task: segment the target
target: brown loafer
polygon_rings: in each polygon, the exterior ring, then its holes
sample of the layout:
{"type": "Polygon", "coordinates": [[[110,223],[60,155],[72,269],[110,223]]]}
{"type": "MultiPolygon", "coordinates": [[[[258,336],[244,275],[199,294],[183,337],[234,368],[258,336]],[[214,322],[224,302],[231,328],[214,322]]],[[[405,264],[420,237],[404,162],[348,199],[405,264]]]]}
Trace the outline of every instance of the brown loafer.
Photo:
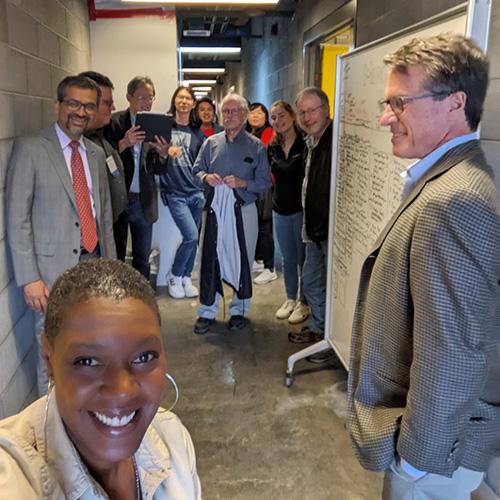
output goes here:
{"type": "Polygon", "coordinates": [[[318,342],[324,339],[324,335],[320,333],[314,332],[309,329],[309,327],[303,327],[300,332],[288,332],[288,340],[293,343],[313,343],[318,342]]]}

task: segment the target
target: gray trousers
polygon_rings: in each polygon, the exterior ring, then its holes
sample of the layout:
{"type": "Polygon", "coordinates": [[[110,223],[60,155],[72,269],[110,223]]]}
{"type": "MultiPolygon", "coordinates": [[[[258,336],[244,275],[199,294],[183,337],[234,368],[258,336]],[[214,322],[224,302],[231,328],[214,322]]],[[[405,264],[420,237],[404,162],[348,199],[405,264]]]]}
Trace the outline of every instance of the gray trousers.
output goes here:
{"type": "Polygon", "coordinates": [[[383,500],[470,500],[472,492],[478,488],[483,479],[484,473],[474,471],[461,467],[457,469],[451,477],[428,473],[419,479],[415,479],[403,470],[396,459],[385,473],[383,491],[382,496],[383,500]]]}
{"type": "MultiPolygon", "coordinates": [[[[258,226],[257,209],[255,203],[243,206],[241,210],[242,214],[243,224],[245,232],[245,240],[249,266],[252,266],[254,260],[258,231],[258,226]]],[[[251,299],[239,299],[234,291],[229,308],[229,312],[231,316],[238,315],[247,316],[250,309],[250,305],[251,299]]],[[[210,306],[201,304],[198,310],[198,316],[205,318],[212,319],[216,318],[221,297],[219,294],[216,294],[215,302],[210,306]]]]}

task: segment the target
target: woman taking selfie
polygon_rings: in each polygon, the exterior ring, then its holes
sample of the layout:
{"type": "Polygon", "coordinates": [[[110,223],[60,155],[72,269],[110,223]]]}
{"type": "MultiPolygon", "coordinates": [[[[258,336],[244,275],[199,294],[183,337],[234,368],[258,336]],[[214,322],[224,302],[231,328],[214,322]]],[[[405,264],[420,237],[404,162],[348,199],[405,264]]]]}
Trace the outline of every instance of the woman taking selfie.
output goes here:
{"type": "Polygon", "coordinates": [[[290,104],[281,100],[274,103],[271,108],[271,121],[275,134],[268,147],[268,159],[275,182],[273,197],[273,218],[276,234],[283,258],[283,272],[287,299],[276,313],[276,319],[288,319],[291,324],[303,322],[310,314],[300,283],[301,269],[304,261],[305,249],[301,234],[303,214],[301,197],[304,174],[304,159],[303,155],[305,146],[302,134],[295,123],[295,112],[290,104]]]}
{"type": "Polygon", "coordinates": [[[166,363],[160,327],[160,317],[153,291],[142,275],[128,265],[118,260],[95,259],[82,262],[59,277],[52,288],[48,301],[42,351],[50,381],[48,394],[16,415],[0,421],[0,489],[2,498],[37,499],[118,499],[122,500],[155,499],[200,499],[201,495],[192,442],[188,432],[174,414],[159,407],[166,385],[166,363]]]}

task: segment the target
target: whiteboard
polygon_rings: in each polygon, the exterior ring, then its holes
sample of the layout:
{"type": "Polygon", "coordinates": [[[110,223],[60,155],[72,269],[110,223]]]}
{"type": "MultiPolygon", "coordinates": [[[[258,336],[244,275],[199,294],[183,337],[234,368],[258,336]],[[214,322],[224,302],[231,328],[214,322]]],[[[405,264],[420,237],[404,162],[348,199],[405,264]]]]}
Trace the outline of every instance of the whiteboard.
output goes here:
{"type": "Polygon", "coordinates": [[[444,32],[466,33],[466,9],[462,7],[437,18],[435,22],[427,21],[424,27],[420,24],[405,32],[360,48],[339,58],[336,89],[336,105],[334,127],[330,213],[327,293],[325,319],[325,336],[347,369],[348,367],[351,334],[361,268],[364,261],[371,251],[378,236],[399,206],[403,184],[400,174],[411,161],[395,158],[391,152],[391,135],[388,129],[379,125],[380,111],[377,101],[384,97],[387,69],[383,62],[383,56],[395,50],[413,37],[430,36],[444,32]]]}

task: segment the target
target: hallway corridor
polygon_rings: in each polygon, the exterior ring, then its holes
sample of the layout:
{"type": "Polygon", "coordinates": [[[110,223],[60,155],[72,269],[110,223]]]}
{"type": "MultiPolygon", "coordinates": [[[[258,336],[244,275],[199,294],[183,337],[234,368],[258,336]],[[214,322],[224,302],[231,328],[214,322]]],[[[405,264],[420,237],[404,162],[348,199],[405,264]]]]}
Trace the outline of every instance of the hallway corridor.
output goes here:
{"type": "MultiPolygon", "coordinates": [[[[159,298],[165,336],[168,369],[178,382],[181,393],[180,401],[174,411],[188,428],[194,441],[204,500],[222,499],[227,500],[372,500],[380,497],[382,476],[364,471],[355,459],[345,427],[346,404],[345,395],[346,372],[342,369],[325,368],[302,361],[296,365],[294,386],[286,388],[283,383],[287,357],[301,348],[287,341],[288,323],[273,318],[284,297],[282,277],[277,281],[254,288],[254,302],[250,314],[251,324],[241,332],[229,332],[224,321],[219,321],[206,336],[195,336],[191,330],[196,317],[197,300],[174,300],[162,293],[159,298]]],[[[173,397],[173,391],[169,391],[163,404],[168,407],[173,397]]]]}

